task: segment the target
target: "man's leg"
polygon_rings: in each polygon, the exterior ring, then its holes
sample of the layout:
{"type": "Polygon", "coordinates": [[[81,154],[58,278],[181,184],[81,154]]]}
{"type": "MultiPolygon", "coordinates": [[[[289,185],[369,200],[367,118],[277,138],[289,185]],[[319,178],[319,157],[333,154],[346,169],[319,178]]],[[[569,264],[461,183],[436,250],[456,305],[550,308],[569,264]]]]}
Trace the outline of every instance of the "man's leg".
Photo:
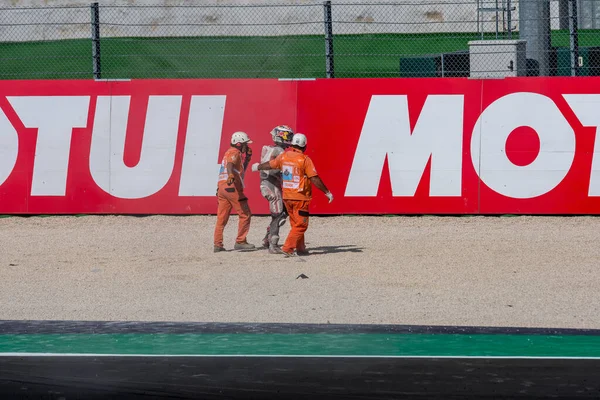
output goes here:
{"type": "Polygon", "coordinates": [[[271,234],[271,238],[270,240],[272,245],[278,245],[280,237],[279,235],[280,227],[284,225],[285,221],[288,216],[287,212],[284,207],[280,213],[276,214],[272,214],[272,219],[269,228],[271,234]]]}
{"type": "Polygon", "coordinates": [[[239,218],[238,229],[238,233],[236,243],[247,243],[247,236],[250,228],[251,220],[251,211],[249,207],[248,201],[249,200],[245,199],[239,202],[240,208],[238,212],[239,218]]]}
{"type": "Polygon", "coordinates": [[[229,194],[227,194],[232,205],[239,217],[238,228],[238,232],[234,249],[254,249],[255,245],[248,244],[246,238],[250,228],[251,218],[251,211],[249,207],[247,197],[239,201],[239,194],[236,192],[229,194]]]}
{"type": "Polygon", "coordinates": [[[308,226],[308,213],[309,203],[308,201],[286,200],[285,203],[288,210],[290,221],[291,229],[282,249],[283,252],[287,254],[292,254],[294,250],[300,248],[301,250],[304,243],[304,233],[308,226]]]}
{"type": "Polygon", "coordinates": [[[273,186],[270,182],[266,181],[261,181],[261,187],[260,185],[261,195],[269,202],[269,206],[271,213],[272,218],[271,223],[267,226],[266,231],[265,237],[263,239],[263,247],[268,248],[270,244],[270,229],[272,222],[273,218],[272,207],[272,202],[274,198],[273,186]]]}
{"type": "Polygon", "coordinates": [[[305,238],[303,233],[302,235],[298,241],[296,250],[299,255],[308,255],[308,251],[307,251],[305,243],[305,238]]]}
{"type": "Polygon", "coordinates": [[[230,214],[232,206],[228,199],[219,193],[217,196],[218,202],[217,219],[214,232],[214,244],[215,248],[223,248],[223,232],[226,225],[229,219],[230,214]]]}
{"type": "Polygon", "coordinates": [[[270,223],[266,230],[266,234],[263,240],[263,246],[268,247],[270,253],[280,253],[278,246],[279,238],[279,229],[284,224],[287,217],[287,213],[283,203],[282,192],[280,188],[271,182],[267,181],[263,181],[261,184],[261,193],[263,197],[269,201],[269,206],[271,217],[270,223]]]}
{"type": "Polygon", "coordinates": [[[296,235],[295,230],[297,215],[295,208],[296,200],[284,200],[284,204],[287,210],[289,216],[290,226],[290,231],[281,249],[284,253],[289,254],[293,253],[296,246],[296,235]]]}
{"type": "Polygon", "coordinates": [[[270,234],[270,238],[269,249],[271,253],[280,253],[278,246],[280,237],[279,235],[280,227],[284,224],[287,217],[287,212],[285,207],[284,207],[281,189],[275,186],[273,192],[274,196],[270,203],[270,210],[272,218],[269,228],[270,234]]]}
{"type": "Polygon", "coordinates": [[[302,226],[300,230],[299,236],[296,249],[298,255],[307,255],[308,253],[306,249],[305,240],[305,233],[308,228],[309,224],[309,209],[310,201],[303,201],[299,206],[298,214],[301,220],[301,224],[302,226]]]}

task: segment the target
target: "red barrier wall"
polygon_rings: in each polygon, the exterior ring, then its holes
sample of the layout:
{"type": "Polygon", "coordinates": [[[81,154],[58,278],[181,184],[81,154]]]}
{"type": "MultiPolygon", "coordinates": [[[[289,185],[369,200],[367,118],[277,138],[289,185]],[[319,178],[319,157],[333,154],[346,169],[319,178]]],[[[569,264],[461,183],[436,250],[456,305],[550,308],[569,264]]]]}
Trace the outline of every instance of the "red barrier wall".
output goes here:
{"type": "MultiPolygon", "coordinates": [[[[216,210],[215,194],[218,165],[232,132],[244,129],[252,138],[256,162],[262,146],[270,142],[269,130],[283,123],[308,136],[308,154],[312,157],[321,176],[336,197],[331,205],[317,189],[312,208],[313,214],[499,214],[600,214],[600,151],[595,151],[596,128],[600,125],[600,78],[515,78],[499,80],[455,79],[328,79],[293,81],[259,80],[14,81],[0,81],[0,213],[58,214],[62,213],[211,214],[216,210]]],[[[247,193],[254,214],[269,213],[266,201],[260,196],[258,173],[246,172],[247,193]]]]}

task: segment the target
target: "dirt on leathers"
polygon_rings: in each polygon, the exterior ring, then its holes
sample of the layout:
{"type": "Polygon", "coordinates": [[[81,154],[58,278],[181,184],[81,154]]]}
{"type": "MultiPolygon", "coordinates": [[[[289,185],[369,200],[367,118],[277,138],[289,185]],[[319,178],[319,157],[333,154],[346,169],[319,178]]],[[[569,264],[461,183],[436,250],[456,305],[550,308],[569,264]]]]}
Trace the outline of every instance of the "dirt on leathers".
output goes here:
{"type": "MultiPolygon", "coordinates": [[[[249,322],[276,322],[465,325],[586,328],[600,328],[600,218],[585,217],[312,217],[307,235],[310,256],[288,259],[265,251],[213,253],[212,238],[215,216],[158,216],[140,217],[118,216],[52,217],[16,217],[0,219],[0,233],[3,245],[0,261],[0,312],[3,319],[32,319],[249,322]],[[304,273],[309,279],[297,278],[304,273]]],[[[269,219],[254,216],[248,241],[260,244],[269,219]]],[[[232,216],[225,232],[226,247],[232,249],[238,218],[232,216]]],[[[283,239],[288,231],[288,223],[282,229],[283,239]]]]}

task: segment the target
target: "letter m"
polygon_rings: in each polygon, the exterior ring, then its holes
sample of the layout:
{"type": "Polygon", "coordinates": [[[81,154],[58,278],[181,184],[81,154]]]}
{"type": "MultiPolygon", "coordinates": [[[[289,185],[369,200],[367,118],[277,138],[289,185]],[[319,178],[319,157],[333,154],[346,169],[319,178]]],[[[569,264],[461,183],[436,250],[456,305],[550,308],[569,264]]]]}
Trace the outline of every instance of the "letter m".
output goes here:
{"type": "Polygon", "coordinates": [[[388,161],[393,196],[414,196],[428,162],[431,158],[431,171],[429,192],[431,196],[461,196],[462,170],[463,112],[464,95],[432,95],[427,98],[412,133],[410,127],[407,95],[374,95],[371,99],[354,158],[346,189],[345,196],[359,196],[372,197],[377,195],[386,156],[388,161]]]}

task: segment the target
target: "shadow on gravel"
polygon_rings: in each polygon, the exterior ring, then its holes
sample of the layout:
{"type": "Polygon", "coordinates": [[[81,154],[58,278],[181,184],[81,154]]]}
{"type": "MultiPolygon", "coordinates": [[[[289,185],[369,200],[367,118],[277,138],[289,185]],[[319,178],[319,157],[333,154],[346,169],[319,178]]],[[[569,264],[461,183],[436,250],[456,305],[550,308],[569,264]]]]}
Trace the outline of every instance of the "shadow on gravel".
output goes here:
{"type": "Polygon", "coordinates": [[[308,251],[309,249],[309,255],[334,254],[332,253],[344,253],[348,252],[355,253],[363,253],[363,247],[358,247],[354,245],[340,245],[338,246],[330,246],[310,247],[309,245],[308,251]]]}

